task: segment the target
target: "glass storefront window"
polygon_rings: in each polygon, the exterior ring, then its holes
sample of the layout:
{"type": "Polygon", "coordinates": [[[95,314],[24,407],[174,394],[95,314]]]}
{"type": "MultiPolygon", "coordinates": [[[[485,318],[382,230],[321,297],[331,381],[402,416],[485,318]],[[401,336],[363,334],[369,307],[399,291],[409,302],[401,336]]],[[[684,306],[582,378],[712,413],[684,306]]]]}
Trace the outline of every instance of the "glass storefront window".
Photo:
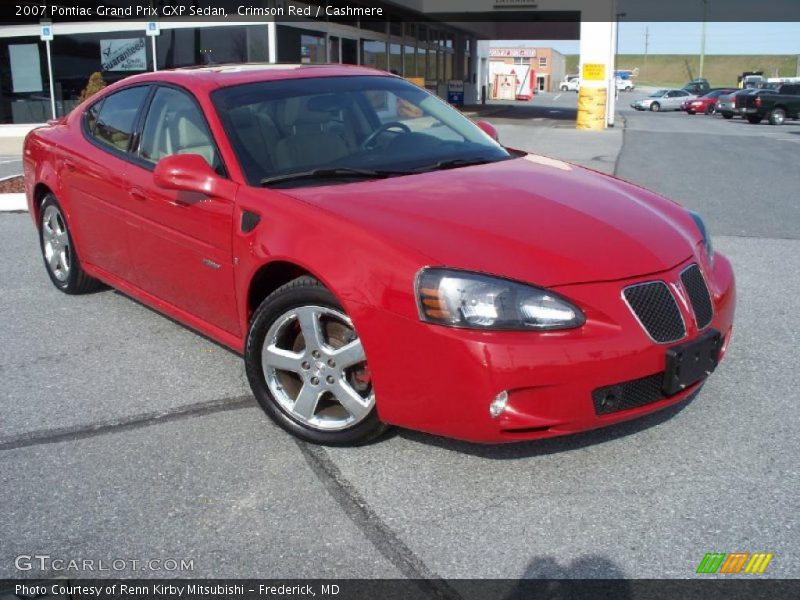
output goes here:
{"type": "Polygon", "coordinates": [[[416,69],[417,65],[414,46],[405,45],[403,51],[404,52],[403,59],[404,69],[403,73],[405,77],[416,77],[417,73],[416,69]]]}
{"type": "Polygon", "coordinates": [[[427,53],[427,63],[426,80],[438,80],[437,61],[438,63],[437,51],[433,50],[429,50],[427,53]]]}
{"type": "Polygon", "coordinates": [[[152,47],[143,29],[119,32],[86,33],[65,35],[56,35],[51,44],[51,50],[53,65],[53,77],[56,101],[56,114],[61,116],[70,112],[79,102],[80,95],[86,86],[89,78],[93,73],[100,72],[106,84],[110,84],[132,75],[152,70],[152,47]]]}
{"type": "Polygon", "coordinates": [[[209,64],[218,64],[252,62],[265,62],[267,58],[267,29],[265,25],[255,25],[251,26],[205,27],[173,29],[162,29],[160,35],[156,38],[158,62],[158,68],[162,69],[209,64]]]}
{"type": "Polygon", "coordinates": [[[7,124],[41,123],[52,117],[50,97],[50,86],[48,74],[45,44],[35,37],[0,38],[0,123],[7,124]]]}
{"type": "Polygon", "coordinates": [[[339,63],[341,62],[339,54],[339,38],[335,36],[329,36],[329,40],[328,49],[331,63],[339,63]]]}
{"type": "Polygon", "coordinates": [[[369,40],[361,39],[361,45],[362,55],[361,64],[367,66],[383,70],[387,70],[387,62],[386,43],[381,41],[369,40]]]}
{"type": "Polygon", "coordinates": [[[416,70],[416,76],[419,77],[426,78],[426,72],[427,50],[421,47],[417,47],[416,61],[417,65],[416,70]]]}
{"type": "Polygon", "coordinates": [[[400,44],[393,43],[389,45],[390,50],[389,63],[389,70],[394,73],[400,75],[403,73],[402,57],[401,52],[401,48],[400,44]]]}
{"type": "Polygon", "coordinates": [[[307,64],[310,63],[323,63],[327,62],[325,39],[324,35],[315,35],[303,34],[301,37],[301,63],[307,64]]]}

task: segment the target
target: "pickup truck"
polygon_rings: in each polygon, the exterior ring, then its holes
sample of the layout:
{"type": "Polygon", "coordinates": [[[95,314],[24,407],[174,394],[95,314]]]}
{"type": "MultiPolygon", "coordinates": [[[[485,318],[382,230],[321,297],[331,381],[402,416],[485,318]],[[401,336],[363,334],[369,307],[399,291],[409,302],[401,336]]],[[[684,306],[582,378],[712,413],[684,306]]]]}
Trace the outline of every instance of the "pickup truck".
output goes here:
{"type": "Polygon", "coordinates": [[[775,90],[761,90],[757,93],[742,97],[743,105],[739,112],[752,124],[760,123],[766,117],[771,125],[782,125],[787,118],[795,119],[800,118],[800,84],[782,84],[775,90]]]}

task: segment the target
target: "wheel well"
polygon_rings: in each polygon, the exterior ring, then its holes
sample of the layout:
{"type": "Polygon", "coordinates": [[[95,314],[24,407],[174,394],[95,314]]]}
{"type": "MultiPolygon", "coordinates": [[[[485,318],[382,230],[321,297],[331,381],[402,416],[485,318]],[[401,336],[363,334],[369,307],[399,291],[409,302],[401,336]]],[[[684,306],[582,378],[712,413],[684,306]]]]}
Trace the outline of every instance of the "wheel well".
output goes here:
{"type": "Polygon", "coordinates": [[[41,205],[43,200],[46,195],[52,193],[52,190],[46,185],[42,183],[37,183],[34,188],[34,201],[33,205],[35,220],[38,228],[40,224],[40,219],[41,205]]]}
{"type": "Polygon", "coordinates": [[[781,109],[785,112],[788,112],[786,106],[782,105],[783,104],[778,104],[773,107],[773,110],[777,109],[781,109]]]}
{"type": "Polygon", "coordinates": [[[262,266],[256,273],[251,281],[248,293],[248,300],[247,307],[249,320],[253,313],[267,296],[285,284],[299,277],[306,275],[314,276],[306,270],[293,263],[282,261],[274,261],[262,266]]]}

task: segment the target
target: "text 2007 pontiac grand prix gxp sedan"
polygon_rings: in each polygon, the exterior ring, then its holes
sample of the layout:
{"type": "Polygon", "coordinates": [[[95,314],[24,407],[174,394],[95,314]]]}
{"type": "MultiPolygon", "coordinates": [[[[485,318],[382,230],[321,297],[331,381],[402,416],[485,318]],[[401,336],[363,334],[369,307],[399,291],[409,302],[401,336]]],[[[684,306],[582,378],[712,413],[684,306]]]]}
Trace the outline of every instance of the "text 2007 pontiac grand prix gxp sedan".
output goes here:
{"type": "Polygon", "coordinates": [[[647,190],[577,166],[501,147],[488,124],[477,126],[431,94],[398,77],[361,67],[244,65],[199,68],[134,76],[108,87],[61,120],[31,132],[24,146],[25,183],[30,212],[39,230],[44,263],[54,286],[69,294],[86,292],[105,282],[245,355],[248,379],[261,406],[282,427],[303,439],[326,444],[357,444],[372,439],[391,424],[473,441],[499,442],[547,437],[600,427],[661,409],[692,395],[722,359],[731,335],[735,298],[730,261],[714,251],[701,217],[647,190]]]}

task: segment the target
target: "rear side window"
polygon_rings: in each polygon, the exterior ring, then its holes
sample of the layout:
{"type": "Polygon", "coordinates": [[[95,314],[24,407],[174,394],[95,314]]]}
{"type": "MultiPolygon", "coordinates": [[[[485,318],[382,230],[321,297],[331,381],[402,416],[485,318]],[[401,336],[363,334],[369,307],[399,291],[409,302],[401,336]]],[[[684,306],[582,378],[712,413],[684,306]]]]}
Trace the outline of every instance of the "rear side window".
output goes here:
{"type": "MultiPolygon", "coordinates": [[[[148,92],[148,86],[141,86],[123,90],[107,96],[102,102],[93,129],[90,128],[91,135],[99,142],[121,151],[127,151],[129,146],[139,108],[144,102],[148,92]]],[[[90,126],[92,118],[90,114],[87,118],[87,126],[90,126]]]]}

